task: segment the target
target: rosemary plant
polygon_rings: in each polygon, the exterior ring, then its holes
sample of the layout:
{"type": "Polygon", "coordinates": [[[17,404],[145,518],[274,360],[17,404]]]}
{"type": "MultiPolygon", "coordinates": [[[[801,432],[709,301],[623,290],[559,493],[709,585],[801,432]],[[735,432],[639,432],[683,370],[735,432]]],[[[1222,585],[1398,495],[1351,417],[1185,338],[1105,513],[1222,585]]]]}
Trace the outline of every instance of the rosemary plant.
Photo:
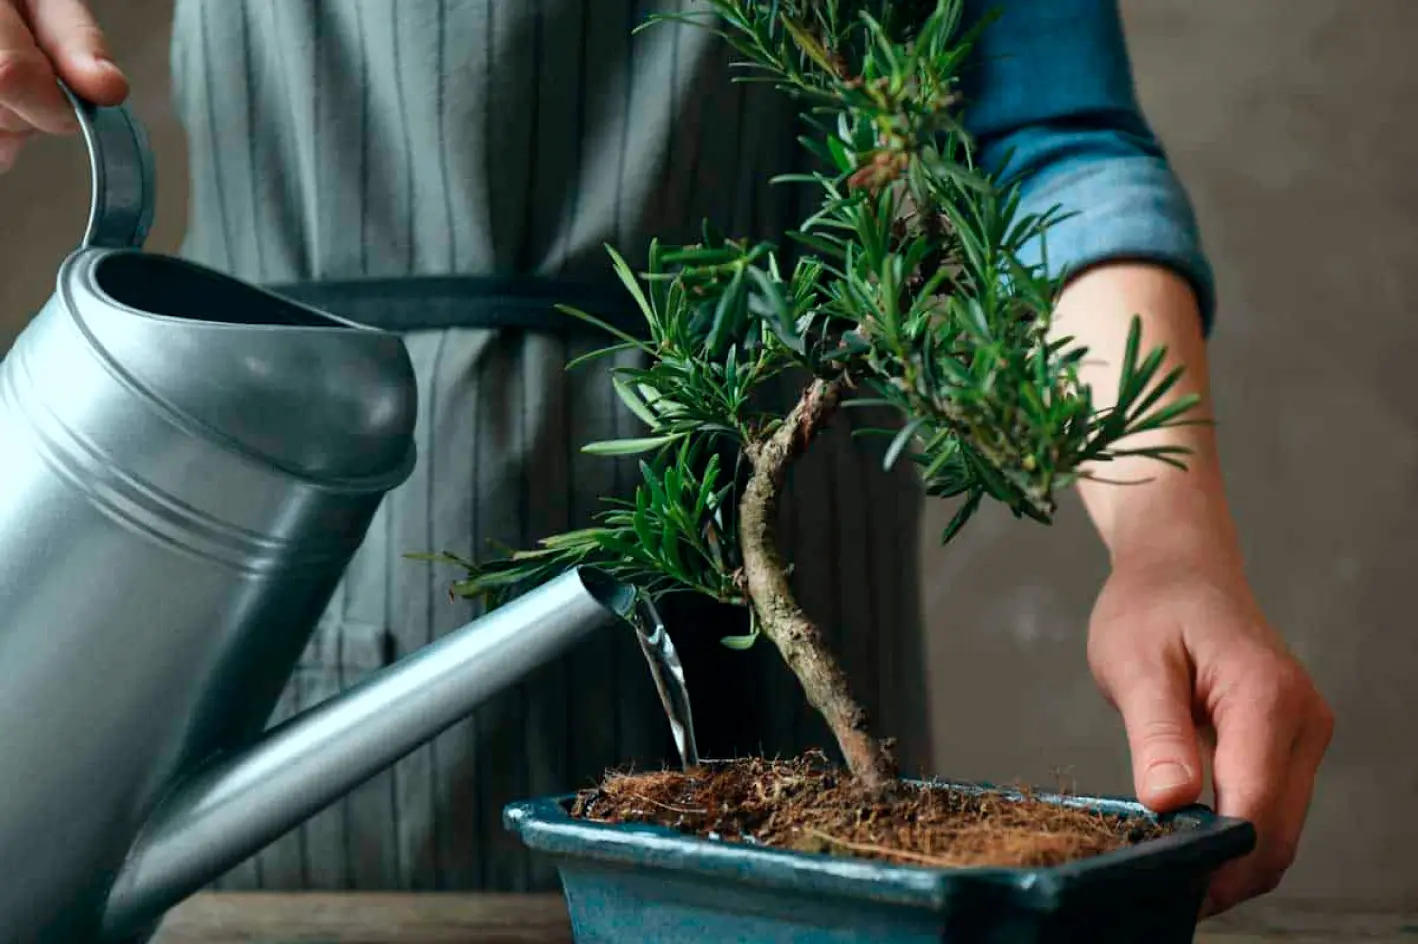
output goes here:
{"type": "Polygon", "coordinates": [[[787,472],[841,407],[866,403],[885,406],[896,419],[883,461],[915,463],[927,494],[959,503],[941,540],[949,541],[988,497],[1038,522],[1052,521],[1056,491],[1111,458],[1140,454],[1181,467],[1181,448],[1118,446],[1135,433],[1184,422],[1196,398],[1162,402],[1181,371],[1161,372],[1165,351],[1139,352],[1140,322],[1134,318],[1114,408],[1097,410],[1076,369],[1086,350],[1048,332],[1061,278],[1022,260],[1022,251],[1058,218],[1020,213],[1018,186],[999,183],[976,165],[962,118],[961,80],[978,28],[962,29],[960,0],[702,0],[703,11],[651,19],[685,20],[714,30],[737,51],[738,80],[767,82],[799,101],[817,171],[778,179],[820,192],[815,210],[790,236],[800,247],[791,265],[773,243],[725,237],[706,223],[700,243],[649,247],[647,271],[637,273],[610,247],[614,268],[647,322],[647,338],[633,337],[580,310],[562,309],[611,333],[617,341],[589,356],[638,350],[637,366],[612,368],[610,383],[646,428],[638,438],[588,444],[586,451],[606,455],[641,454],[641,478],[632,500],[611,500],[592,527],[546,538],[535,547],[474,561],[452,554],[424,555],[466,570],[451,592],[495,605],[578,564],[595,564],[653,596],[684,589],[750,610],[750,633],[723,641],[741,649],[766,635],[798,678],[810,703],[824,716],[853,775],[868,789],[883,789],[897,774],[887,743],[876,737],[817,626],[797,602],[775,540],[776,515],[787,472]],[[788,370],[806,378],[796,404],[764,404],[764,383],[788,370]]]}

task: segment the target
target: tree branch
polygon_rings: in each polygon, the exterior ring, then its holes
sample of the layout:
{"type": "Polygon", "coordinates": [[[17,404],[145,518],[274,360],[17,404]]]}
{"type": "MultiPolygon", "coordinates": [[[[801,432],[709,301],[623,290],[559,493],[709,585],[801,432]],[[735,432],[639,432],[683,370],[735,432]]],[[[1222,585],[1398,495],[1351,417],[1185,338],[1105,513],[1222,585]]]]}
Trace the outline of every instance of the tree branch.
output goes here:
{"type": "Polygon", "coordinates": [[[800,683],[810,704],[824,717],[839,745],[850,771],[867,790],[879,791],[891,788],[898,773],[890,744],[871,735],[866,712],[852,694],[848,678],[824,640],[822,632],[796,601],[776,541],[777,509],[788,469],[836,413],[845,387],[844,381],[818,379],[811,383],[784,422],[768,439],[749,444],[747,451],[753,470],[741,499],[739,529],[747,592],[758,615],[761,630],[774,644],[800,683]]]}

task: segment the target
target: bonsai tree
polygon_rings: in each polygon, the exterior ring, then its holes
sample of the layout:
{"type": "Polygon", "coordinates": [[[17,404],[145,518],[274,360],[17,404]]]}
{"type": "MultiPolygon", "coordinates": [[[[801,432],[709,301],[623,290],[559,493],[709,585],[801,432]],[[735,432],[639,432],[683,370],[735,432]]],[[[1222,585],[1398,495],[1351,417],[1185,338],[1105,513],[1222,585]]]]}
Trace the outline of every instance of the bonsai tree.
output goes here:
{"type": "MultiPolygon", "coordinates": [[[[881,792],[898,776],[888,742],[875,733],[813,617],[798,604],[775,537],[777,516],[789,469],[842,409],[867,403],[890,409],[884,463],[914,462],[928,495],[958,503],[941,540],[951,541],[987,498],[1039,523],[1053,520],[1056,492],[1111,458],[1138,454],[1181,466],[1180,448],[1120,446],[1131,435],[1186,421],[1194,396],[1163,403],[1181,369],[1163,374],[1164,349],[1140,353],[1140,321],[1133,319],[1115,407],[1100,411],[1076,371],[1086,350],[1051,334],[1051,316],[1062,280],[1022,256],[1059,216],[1021,214],[1018,185],[1004,185],[978,167],[962,119],[961,80],[976,32],[961,30],[961,0],[703,0],[715,30],[737,51],[744,81],[765,81],[798,99],[809,133],[801,139],[821,165],[814,173],[778,178],[784,185],[813,186],[821,195],[814,212],[791,234],[793,261],[773,243],[725,237],[707,223],[696,245],[650,245],[646,271],[637,273],[610,247],[614,268],[645,319],[646,336],[632,337],[585,311],[563,309],[609,332],[617,342],[589,356],[634,349],[641,364],[612,370],[610,383],[646,428],[637,438],[587,444],[584,450],[604,455],[640,454],[642,478],[632,500],[611,500],[592,527],[548,537],[535,546],[480,560],[435,554],[467,571],[451,592],[497,604],[578,564],[595,564],[651,597],[685,590],[748,609],[750,632],[722,642],[743,649],[763,636],[775,646],[830,729],[857,784],[881,792]],[[764,381],[793,370],[805,378],[796,403],[773,403],[764,396],[764,381]]],[[[652,17],[701,23],[699,14],[652,17]]]]}

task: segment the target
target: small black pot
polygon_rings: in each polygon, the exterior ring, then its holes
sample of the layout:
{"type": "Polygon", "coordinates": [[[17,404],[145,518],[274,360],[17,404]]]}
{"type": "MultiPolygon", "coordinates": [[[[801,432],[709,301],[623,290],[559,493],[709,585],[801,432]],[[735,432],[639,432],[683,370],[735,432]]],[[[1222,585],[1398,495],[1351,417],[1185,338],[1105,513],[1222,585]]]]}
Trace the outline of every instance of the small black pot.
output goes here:
{"type": "MultiPolygon", "coordinates": [[[[1192,941],[1209,876],[1218,866],[1253,849],[1256,833],[1248,822],[1220,817],[1200,805],[1157,818],[1138,803],[1118,798],[1034,795],[1043,801],[1170,823],[1178,828],[1170,835],[1091,858],[1047,868],[933,868],[892,864],[697,838],[659,826],[602,824],[574,819],[568,813],[573,797],[546,798],[509,805],[503,821],[529,848],[552,856],[557,862],[577,944],[849,944],[926,944],[933,941],[960,944],[1177,944],[1192,941]]],[[[948,787],[1018,799],[1019,793],[984,785],[940,783],[948,787]]]]}

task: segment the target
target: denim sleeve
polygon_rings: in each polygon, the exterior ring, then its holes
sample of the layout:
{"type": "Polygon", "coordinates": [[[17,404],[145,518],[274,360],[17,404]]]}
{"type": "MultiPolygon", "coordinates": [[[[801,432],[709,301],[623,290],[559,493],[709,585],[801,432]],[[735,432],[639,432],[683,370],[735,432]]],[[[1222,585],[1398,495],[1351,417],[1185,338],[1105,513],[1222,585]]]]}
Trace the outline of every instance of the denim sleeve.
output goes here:
{"type": "Polygon", "coordinates": [[[1026,262],[1046,260],[1052,276],[1079,271],[1098,262],[1124,259],[1149,261],[1172,268],[1188,281],[1198,298],[1205,332],[1210,333],[1216,303],[1213,271],[1202,246],[1193,206],[1136,101],[1132,72],[1116,0],[964,0],[966,22],[974,22],[993,9],[998,17],[983,28],[965,84],[967,128],[975,138],[981,166],[1007,181],[1019,181],[1023,213],[1043,213],[1055,207],[1071,216],[1048,229],[1046,254],[1038,243],[1027,248],[1026,262]]]}

